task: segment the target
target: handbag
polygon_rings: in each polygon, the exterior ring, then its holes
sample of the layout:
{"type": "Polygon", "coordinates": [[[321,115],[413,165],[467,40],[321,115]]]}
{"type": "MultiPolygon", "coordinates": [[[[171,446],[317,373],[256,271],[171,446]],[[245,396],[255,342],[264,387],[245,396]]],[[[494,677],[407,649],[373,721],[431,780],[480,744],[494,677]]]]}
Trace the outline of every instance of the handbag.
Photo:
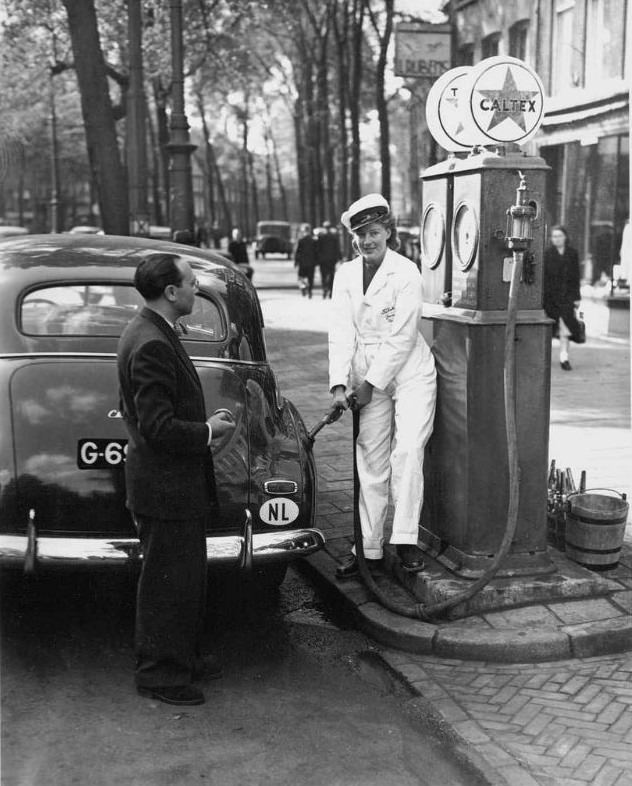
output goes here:
{"type": "Polygon", "coordinates": [[[586,341],[586,325],[584,320],[584,316],[583,312],[579,311],[576,317],[577,326],[571,338],[575,343],[580,344],[584,344],[586,341]]]}

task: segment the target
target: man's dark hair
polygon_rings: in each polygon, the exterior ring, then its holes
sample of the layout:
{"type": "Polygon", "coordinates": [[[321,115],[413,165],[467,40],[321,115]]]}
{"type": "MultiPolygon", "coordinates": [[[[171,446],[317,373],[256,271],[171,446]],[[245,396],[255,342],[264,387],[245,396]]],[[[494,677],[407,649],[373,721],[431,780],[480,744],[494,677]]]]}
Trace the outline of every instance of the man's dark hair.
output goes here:
{"type": "Polygon", "coordinates": [[[183,278],[182,274],[176,263],[179,257],[172,254],[153,254],[141,260],[136,270],[134,278],[134,285],[144,299],[149,301],[156,300],[162,295],[166,286],[171,285],[180,286],[183,278]]]}

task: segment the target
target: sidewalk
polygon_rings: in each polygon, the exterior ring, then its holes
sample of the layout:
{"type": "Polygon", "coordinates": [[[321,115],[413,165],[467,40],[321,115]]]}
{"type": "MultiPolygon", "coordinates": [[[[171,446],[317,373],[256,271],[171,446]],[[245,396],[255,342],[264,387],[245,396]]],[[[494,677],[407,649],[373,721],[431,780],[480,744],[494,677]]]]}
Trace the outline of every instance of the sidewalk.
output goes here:
{"type": "MultiPolygon", "coordinates": [[[[336,561],[325,551],[313,556],[310,567],[323,586],[354,611],[356,622],[383,644],[381,656],[393,673],[427,704],[429,713],[469,751],[472,760],[493,784],[560,786],[632,784],[632,541],[628,532],[626,554],[618,570],[610,574],[619,592],[608,597],[537,605],[436,625],[398,618],[377,606],[359,582],[336,583],[332,576],[336,561]]],[[[629,492],[632,460],[629,425],[629,351],[625,343],[589,336],[589,342],[572,350],[573,372],[561,372],[555,352],[552,369],[551,456],[562,466],[571,466],[577,479],[581,469],[587,469],[589,486],[604,485],[629,492]]],[[[285,395],[295,401],[310,428],[322,415],[328,406],[326,330],[331,304],[320,300],[306,301],[290,292],[261,292],[268,335],[269,354],[285,395]]],[[[352,479],[350,419],[345,419],[320,433],[314,450],[319,472],[318,525],[328,537],[328,550],[334,557],[349,547],[352,524],[352,479]]],[[[391,592],[404,592],[391,582],[391,592]]]]}

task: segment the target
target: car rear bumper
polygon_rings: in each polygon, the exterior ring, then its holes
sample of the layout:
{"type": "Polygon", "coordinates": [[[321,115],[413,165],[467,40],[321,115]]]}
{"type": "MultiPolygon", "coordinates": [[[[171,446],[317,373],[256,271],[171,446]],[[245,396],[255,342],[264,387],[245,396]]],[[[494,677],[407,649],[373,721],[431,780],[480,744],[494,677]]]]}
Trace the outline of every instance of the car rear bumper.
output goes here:
{"type": "MultiPolygon", "coordinates": [[[[33,547],[26,535],[0,535],[0,566],[17,567],[29,565],[31,570],[36,567],[84,567],[117,566],[139,563],[141,559],[140,542],[135,538],[108,538],[38,537],[33,547]]],[[[320,530],[309,528],[295,530],[260,533],[253,533],[250,551],[255,566],[276,562],[285,562],[314,553],[324,546],[325,539],[320,530]]],[[[244,539],[240,534],[207,538],[207,558],[209,565],[243,566],[244,539]]]]}

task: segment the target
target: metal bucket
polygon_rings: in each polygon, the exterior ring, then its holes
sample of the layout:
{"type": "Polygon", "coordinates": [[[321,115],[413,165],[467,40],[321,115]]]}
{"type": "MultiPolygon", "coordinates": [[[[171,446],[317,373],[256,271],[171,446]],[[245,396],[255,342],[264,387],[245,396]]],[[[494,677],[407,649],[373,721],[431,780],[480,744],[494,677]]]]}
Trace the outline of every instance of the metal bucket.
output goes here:
{"type": "Polygon", "coordinates": [[[595,489],[573,495],[569,499],[569,506],[566,523],[566,553],[569,558],[593,570],[605,570],[615,568],[619,561],[623,542],[629,507],[625,497],[618,492],[607,489],[595,489]],[[597,492],[609,492],[615,496],[597,492]]]}

